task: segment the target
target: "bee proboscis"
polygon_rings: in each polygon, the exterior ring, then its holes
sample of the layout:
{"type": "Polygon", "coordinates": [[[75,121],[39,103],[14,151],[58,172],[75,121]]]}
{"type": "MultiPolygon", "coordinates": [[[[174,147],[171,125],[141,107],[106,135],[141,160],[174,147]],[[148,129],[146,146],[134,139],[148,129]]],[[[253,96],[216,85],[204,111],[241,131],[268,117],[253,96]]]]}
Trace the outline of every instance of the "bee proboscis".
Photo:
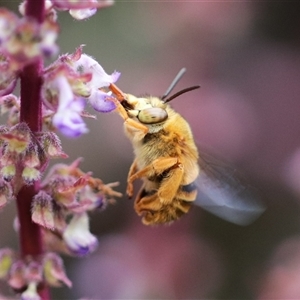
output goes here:
{"type": "Polygon", "coordinates": [[[116,105],[116,110],[124,120],[124,127],[125,133],[133,145],[135,157],[128,174],[126,194],[130,197],[134,196],[133,182],[138,179],[142,180],[143,184],[135,199],[134,207],[138,215],[142,216],[142,222],[147,225],[170,223],[188,212],[193,202],[199,204],[209,211],[223,218],[239,224],[245,224],[249,222],[262,212],[262,207],[256,203],[240,201],[236,188],[233,189],[225,182],[220,185],[208,176],[200,165],[205,163],[197,149],[190,126],[186,120],[178,113],[173,110],[168,103],[175,98],[184,93],[199,88],[199,84],[182,90],[169,97],[169,95],[186,70],[182,69],[178,74],[166,92],[162,97],[138,97],[122,92],[115,84],[111,84],[109,88],[115,96],[110,98],[116,105]]]}

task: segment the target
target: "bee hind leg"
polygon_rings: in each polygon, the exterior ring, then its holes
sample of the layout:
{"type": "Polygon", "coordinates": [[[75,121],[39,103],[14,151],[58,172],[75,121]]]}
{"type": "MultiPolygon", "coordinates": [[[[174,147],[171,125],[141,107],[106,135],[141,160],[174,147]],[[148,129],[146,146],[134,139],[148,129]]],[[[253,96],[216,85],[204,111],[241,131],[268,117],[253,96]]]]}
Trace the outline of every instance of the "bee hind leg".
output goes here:
{"type": "Polygon", "coordinates": [[[137,196],[135,200],[134,207],[136,211],[139,215],[143,213],[145,211],[149,211],[153,212],[158,211],[160,210],[162,205],[161,204],[158,200],[157,193],[158,192],[154,190],[149,192],[142,188],[137,196]]]}

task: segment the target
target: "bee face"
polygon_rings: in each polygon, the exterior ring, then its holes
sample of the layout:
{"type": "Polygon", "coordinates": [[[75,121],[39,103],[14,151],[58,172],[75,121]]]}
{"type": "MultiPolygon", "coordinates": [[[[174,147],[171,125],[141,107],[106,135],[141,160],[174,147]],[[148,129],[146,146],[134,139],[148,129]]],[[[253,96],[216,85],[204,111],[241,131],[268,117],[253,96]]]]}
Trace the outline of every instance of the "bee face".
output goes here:
{"type": "Polygon", "coordinates": [[[140,123],[145,124],[156,124],[164,122],[168,117],[167,111],[165,110],[166,106],[163,101],[156,97],[142,98],[138,98],[132,95],[128,95],[124,106],[130,118],[137,118],[140,123]]]}

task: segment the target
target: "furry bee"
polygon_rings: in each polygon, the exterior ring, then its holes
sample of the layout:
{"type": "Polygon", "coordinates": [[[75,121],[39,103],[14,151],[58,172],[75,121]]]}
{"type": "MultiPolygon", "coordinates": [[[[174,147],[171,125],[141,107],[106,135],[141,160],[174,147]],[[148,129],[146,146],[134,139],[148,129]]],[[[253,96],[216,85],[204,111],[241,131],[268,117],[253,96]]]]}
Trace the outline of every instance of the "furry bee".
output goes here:
{"type": "MultiPolygon", "coordinates": [[[[195,143],[191,129],[187,121],[178,113],[173,110],[168,103],[175,98],[182,94],[201,87],[197,85],[182,90],[172,96],[168,97],[170,93],[185,71],[183,68],[178,74],[164,95],[160,98],[151,96],[138,98],[130,94],[123,93],[115,84],[111,84],[109,88],[115,96],[110,98],[116,105],[116,110],[124,120],[124,131],[134,147],[135,158],[128,173],[126,194],[131,198],[134,192],[133,182],[138,179],[142,180],[143,184],[135,199],[134,208],[138,215],[142,217],[142,222],[146,225],[165,224],[176,220],[188,212],[192,204],[200,193],[202,199],[199,204],[215,214],[231,221],[235,218],[226,214],[223,209],[224,193],[228,188],[222,188],[208,176],[204,174],[199,166],[199,153],[195,143]],[[198,184],[199,173],[201,173],[202,183],[198,184]],[[220,191],[222,200],[213,198],[220,198],[220,191]]],[[[231,195],[226,195],[225,206],[231,201],[231,195]]],[[[243,223],[244,217],[241,221],[236,223],[243,223]]],[[[243,207],[238,210],[244,211],[243,207]]]]}

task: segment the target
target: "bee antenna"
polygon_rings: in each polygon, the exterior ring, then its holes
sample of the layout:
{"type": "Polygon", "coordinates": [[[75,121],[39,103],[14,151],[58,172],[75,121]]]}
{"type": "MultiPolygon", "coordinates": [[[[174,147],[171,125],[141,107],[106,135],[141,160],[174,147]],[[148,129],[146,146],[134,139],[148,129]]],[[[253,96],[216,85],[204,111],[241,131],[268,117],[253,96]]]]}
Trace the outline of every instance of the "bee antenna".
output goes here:
{"type": "Polygon", "coordinates": [[[174,94],[168,98],[164,100],[164,103],[170,102],[172,100],[185,93],[196,89],[200,88],[200,85],[196,85],[196,86],[189,87],[181,90],[174,94]]]}
{"type": "Polygon", "coordinates": [[[186,68],[182,68],[176,76],[172,82],[167,90],[161,98],[161,100],[164,100],[170,93],[174,88],[178,82],[182,77],[186,71],[186,68]]]}

